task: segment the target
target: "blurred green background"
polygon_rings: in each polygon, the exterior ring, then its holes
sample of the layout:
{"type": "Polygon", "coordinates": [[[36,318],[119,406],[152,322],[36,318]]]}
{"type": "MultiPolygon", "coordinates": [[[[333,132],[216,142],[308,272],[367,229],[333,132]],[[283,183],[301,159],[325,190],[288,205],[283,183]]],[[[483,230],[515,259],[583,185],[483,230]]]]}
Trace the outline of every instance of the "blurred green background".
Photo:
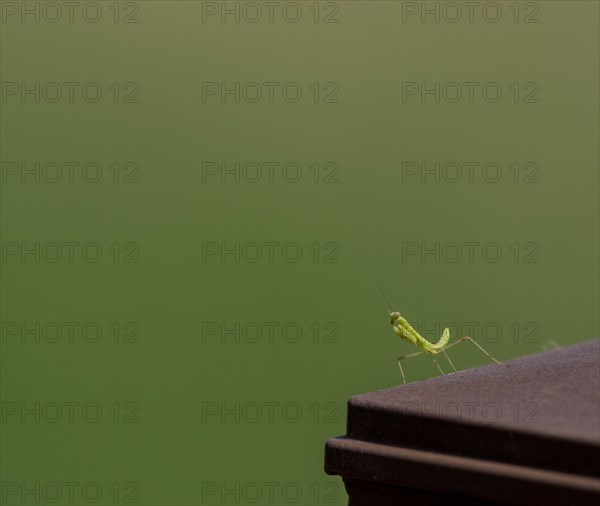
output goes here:
{"type": "MultiPolygon", "coordinates": [[[[97,504],[189,505],[208,504],[345,504],[342,480],[322,473],[324,440],[345,433],[345,402],[352,395],[399,384],[396,358],[412,350],[393,335],[377,285],[381,286],[397,309],[433,340],[450,321],[460,324],[452,333],[470,333],[500,360],[536,352],[553,343],[563,346],[598,337],[598,117],[599,5],[594,1],[497,2],[502,11],[474,9],[472,23],[441,2],[425,4],[439,13],[422,16],[421,3],[393,1],[285,2],[273,7],[271,23],[265,3],[260,21],[249,2],[150,1],[81,3],[70,22],[65,5],[60,18],[47,2],[3,2],[1,32],[2,283],[1,288],[2,501],[6,504],[44,504],[61,492],[59,504],[90,504],[100,489],[97,504]],[[202,95],[214,83],[276,83],[274,96],[251,103],[252,95],[202,95]],[[65,254],[52,264],[52,243],[99,243],[103,258],[92,264],[76,244],[72,263],[65,254]],[[457,82],[466,94],[453,104],[452,84],[439,96],[402,95],[408,81],[431,87],[457,82]],[[251,183],[251,166],[235,182],[235,162],[277,162],[271,183],[264,165],[262,180],[251,183]],[[257,262],[251,244],[237,263],[233,253],[221,260],[222,247],[276,241],[272,263],[265,245],[257,262]],[[436,164],[477,162],[472,174],[437,171],[436,164]],[[81,88],[88,82],[98,83],[103,95],[96,104],[82,99],[81,88]],[[281,255],[282,244],[298,243],[303,250],[297,263],[281,255]],[[302,169],[298,182],[287,182],[280,168],[291,161],[302,169]],[[280,90],[289,82],[303,91],[298,102],[285,101],[280,90]],[[481,95],[484,83],[501,88],[503,97],[493,104],[481,95]],[[78,162],[70,178],[65,166],[57,183],[50,163],[78,162]],[[481,252],[488,242],[502,250],[496,263],[481,252]],[[210,172],[209,162],[224,163],[231,173],[210,172]],[[478,82],[471,102],[463,82],[478,82]],[[22,251],[40,245],[40,261],[22,251]],[[62,99],[52,102],[54,81],[63,91],[62,99]],[[433,171],[412,173],[413,161],[433,171]],[[491,163],[502,169],[484,173],[481,166],[491,163]],[[78,82],[69,101],[66,82],[78,82]],[[476,243],[472,262],[464,243],[476,243]],[[222,8],[239,9],[223,19],[222,8]],[[454,262],[457,243],[463,256],[454,262]]],[[[409,381],[425,379],[437,374],[429,360],[415,359],[404,366],[409,381]]],[[[452,358],[462,368],[483,365],[486,359],[468,346],[454,348],[452,358]]]]}

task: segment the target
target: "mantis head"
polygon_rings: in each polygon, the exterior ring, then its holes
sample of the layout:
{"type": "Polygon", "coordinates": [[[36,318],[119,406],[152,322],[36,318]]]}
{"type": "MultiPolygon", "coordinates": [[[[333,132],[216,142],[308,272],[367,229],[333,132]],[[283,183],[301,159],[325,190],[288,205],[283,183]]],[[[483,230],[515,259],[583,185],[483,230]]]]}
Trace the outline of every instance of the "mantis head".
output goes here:
{"type": "Polygon", "coordinates": [[[394,324],[401,316],[399,312],[390,312],[391,324],[394,325],[394,324]]]}

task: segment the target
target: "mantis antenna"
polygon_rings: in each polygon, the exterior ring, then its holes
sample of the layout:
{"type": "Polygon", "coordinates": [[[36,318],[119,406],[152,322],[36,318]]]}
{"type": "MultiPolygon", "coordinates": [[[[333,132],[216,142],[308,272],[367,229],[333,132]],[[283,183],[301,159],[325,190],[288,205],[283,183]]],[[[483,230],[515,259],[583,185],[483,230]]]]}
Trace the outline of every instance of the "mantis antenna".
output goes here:
{"type": "Polygon", "coordinates": [[[376,285],[377,288],[380,292],[384,298],[387,304],[388,308],[388,312],[390,313],[392,312],[391,308],[391,304],[387,296],[384,292],[379,285],[376,285]]]}
{"type": "MultiPolygon", "coordinates": [[[[352,286],[364,296],[370,300],[376,307],[380,308],[380,303],[376,298],[371,296],[367,294],[365,290],[361,290],[358,286],[353,283],[352,286]]],[[[389,302],[385,296],[384,294],[385,299],[388,303],[388,308],[390,307],[389,302]]]]}

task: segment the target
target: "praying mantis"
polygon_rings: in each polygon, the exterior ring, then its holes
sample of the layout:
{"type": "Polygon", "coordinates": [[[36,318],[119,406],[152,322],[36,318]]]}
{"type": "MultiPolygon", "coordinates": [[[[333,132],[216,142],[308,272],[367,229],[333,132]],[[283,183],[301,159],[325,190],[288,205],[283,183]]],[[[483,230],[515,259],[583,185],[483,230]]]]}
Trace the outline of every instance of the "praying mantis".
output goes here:
{"type": "Polygon", "coordinates": [[[437,343],[431,343],[419,334],[399,312],[391,311],[391,305],[385,293],[378,287],[388,304],[388,311],[393,330],[401,339],[410,344],[419,347],[422,351],[409,354],[398,358],[397,361],[402,377],[404,385],[406,380],[401,363],[402,360],[418,356],[424,353],[428,354],[432,358],[433,362],[441,373],[445,374],[434,356],[440,353],[444,354],[454,372],[459,373],[446,352],[447,349],[462,342],[470,341],[495,363],[506,366],[492,356],[480,345],[468,336],[464,336],[454,343],[448,344],[450,340],[450,333],[448,328],[444,328],[442,335],[437,343]]]}

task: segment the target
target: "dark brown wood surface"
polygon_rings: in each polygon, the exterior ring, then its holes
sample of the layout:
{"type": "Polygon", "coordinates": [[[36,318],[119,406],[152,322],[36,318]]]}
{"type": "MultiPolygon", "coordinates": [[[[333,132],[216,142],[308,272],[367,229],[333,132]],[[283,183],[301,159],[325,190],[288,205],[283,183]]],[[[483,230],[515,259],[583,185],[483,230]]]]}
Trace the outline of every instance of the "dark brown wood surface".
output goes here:
{"type": "Polygon", "coordinates": [[[585,505],[600,502],[600,339],[590,342],[524,357],[508,362],[508,367],[492,365],[353,397],[348,404],[347,433],[344,437],[329,439],[325,451],[325,471],[343,476],[352,505],[375,504],[382,506],[389,504],[506,504],[585,505]]]}

